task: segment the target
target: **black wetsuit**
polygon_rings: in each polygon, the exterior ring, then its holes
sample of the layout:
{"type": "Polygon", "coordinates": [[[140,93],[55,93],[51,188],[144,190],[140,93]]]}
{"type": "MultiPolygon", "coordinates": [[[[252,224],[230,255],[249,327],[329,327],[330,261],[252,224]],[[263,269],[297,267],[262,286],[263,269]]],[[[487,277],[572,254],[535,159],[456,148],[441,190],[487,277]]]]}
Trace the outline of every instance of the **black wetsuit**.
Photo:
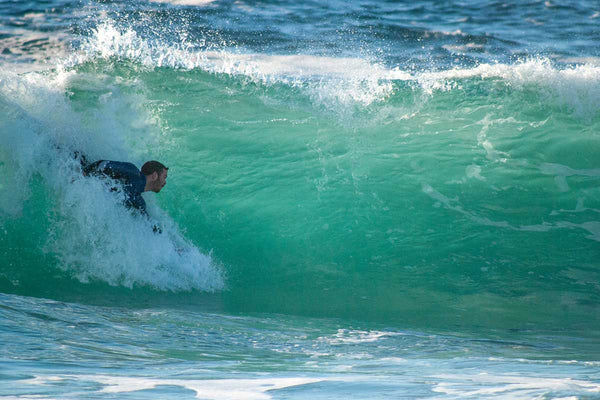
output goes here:
{"type": "Polygon", "coordinates": [[[96,176],[107,176],[121,183],[126,198],[124,203],[126,207],[136,209],[142,214],[148,216],[146,209],[146,204],[141,195],[144,191],[146,183],[146,178],[134,164],[126,162],[100,160],[95,162],[88,164],[83,167],[83,174],[87,176],[91,175],[96,176]]]}

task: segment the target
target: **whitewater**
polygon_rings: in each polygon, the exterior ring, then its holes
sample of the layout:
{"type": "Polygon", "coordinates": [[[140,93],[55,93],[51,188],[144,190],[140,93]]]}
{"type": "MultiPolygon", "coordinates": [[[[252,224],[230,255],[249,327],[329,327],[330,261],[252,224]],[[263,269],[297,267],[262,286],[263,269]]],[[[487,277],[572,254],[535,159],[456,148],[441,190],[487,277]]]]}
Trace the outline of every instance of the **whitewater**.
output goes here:
{"type": "Polygon", "coordinates": [[[387,2],[265,2],[186,0],[134,1],[53,0],[48,2],[0,2],[0,399],[158,398],[239,399],[371,398],[502,399],[600,399],[600,6],[591,0],[561,4],[549,1],[387,2]],[[90,158],[132,162],[138,167],[153,158],[169,166],[168,185],[159,193],[144,193],[150,219],[124,208],[122,191],[110,191],[105,180],[82,176],[76,152],[90,158]]]}

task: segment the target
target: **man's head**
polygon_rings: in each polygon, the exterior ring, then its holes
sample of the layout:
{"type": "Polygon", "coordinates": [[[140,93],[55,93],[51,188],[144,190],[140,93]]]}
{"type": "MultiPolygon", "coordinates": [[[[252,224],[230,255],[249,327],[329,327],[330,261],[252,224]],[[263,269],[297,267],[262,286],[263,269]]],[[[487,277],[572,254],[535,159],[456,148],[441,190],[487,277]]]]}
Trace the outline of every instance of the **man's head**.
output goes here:
{"type": "Polygon", "coordinates": [[[141,171],[146,177],[146,182],[145,191],[152,191],[158,193],[166,185],[166,181],[168,172],[168,168],[161,163],[157,161],[148,161],[142,166],[141,171]]]}

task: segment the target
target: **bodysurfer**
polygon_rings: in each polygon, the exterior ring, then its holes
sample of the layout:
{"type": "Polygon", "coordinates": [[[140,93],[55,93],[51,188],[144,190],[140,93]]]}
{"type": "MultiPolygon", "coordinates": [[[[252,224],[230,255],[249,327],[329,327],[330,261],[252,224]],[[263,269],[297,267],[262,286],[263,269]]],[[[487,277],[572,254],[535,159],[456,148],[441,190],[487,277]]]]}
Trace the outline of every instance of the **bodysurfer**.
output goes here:
{"type": "MultiPolygon", "coordinates": [[[[128,208],[134,209],[144,216],[148,217],[145,200],[141,196],[142,192],[151,191],[158,194],[165,185],[168,173],[168,168],[158,161],[148,161],[142,166],[141,171],[133,164],[128,162],[101,160],[89,163],[84,155],[76,154],[82,166],[82,172],[84,176],[108,177],[120,183],[125,197],[124,205],[128,208]]],[[[160,233],[161,229],[154,225],[153,230],[160,233]]],[[[110,190],[117,190],[115,187],[110,190]]]]}

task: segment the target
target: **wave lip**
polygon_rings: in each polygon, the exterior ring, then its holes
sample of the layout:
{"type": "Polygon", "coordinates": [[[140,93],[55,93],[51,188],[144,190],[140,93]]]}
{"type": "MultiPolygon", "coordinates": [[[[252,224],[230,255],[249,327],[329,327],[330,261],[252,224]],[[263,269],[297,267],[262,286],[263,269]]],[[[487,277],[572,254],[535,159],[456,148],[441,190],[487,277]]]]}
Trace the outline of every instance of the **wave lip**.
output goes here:
{"type": "Polygon", "coordinates": [[[234,52],[223,46],[216,44],[200,47],[192,43],[173,44],[143,39],[133,29],[119,30],[112,21],[106,21],[98,26],[81,47],[81,52],[71,59],[70,63],[75,64],[99,58],[108,59],[114,58],[131,60],[152,68],[198,69],[211,73],[245,77],[254,82],[268,85],[277,83],[300,88],[308,93],[311,99],[318,104],[328,104],[332,102],[343,105],[357,104],[363,106],[386,100],[395,93],[394,82],[407,82],[430,94],[434,91],[460,89],[461,85],[450,83],[470,79],[500,79],[518,90],[530,87],[545,95],[550,94],[562,105],[574,110],[576,114],[589,117],[596,115],[600,107],[600,66],[593,62],[559,68],[547,59],[530,59],[512,64],[483,64],[470,68],[454,68],[449,70],[408,72],[398,67],[390,68],[379,63],[359,58],[318,56],[304,54],[276,55],[234,52]]]}

